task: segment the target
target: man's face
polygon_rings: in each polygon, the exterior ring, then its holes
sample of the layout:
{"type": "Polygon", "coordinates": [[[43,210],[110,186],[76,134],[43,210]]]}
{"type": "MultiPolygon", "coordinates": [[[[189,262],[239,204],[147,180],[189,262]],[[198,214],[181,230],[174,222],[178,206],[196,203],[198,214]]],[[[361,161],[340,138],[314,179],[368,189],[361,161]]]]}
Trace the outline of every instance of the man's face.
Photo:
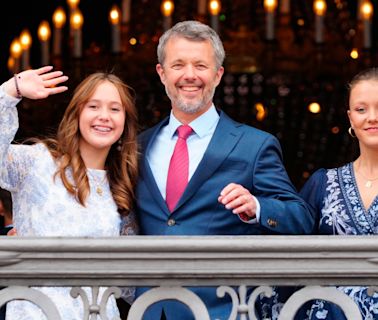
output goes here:
{"type": "Polygon", "coordinates": [[[209,41],[192,41],[179,37],[175,37],[168,40],[165,50],[165,58],[164,65],[157,64],[157,71],[163,84],[165,85],[166,92],[172,103],[172,109],[176,117],[180,119],[180,115],[189,116],[195,118],[206,111],[211,106],[216,86],[218,85],[223,74],[223,67],[216,69],[215,57],[213,47],[209,41]]]}

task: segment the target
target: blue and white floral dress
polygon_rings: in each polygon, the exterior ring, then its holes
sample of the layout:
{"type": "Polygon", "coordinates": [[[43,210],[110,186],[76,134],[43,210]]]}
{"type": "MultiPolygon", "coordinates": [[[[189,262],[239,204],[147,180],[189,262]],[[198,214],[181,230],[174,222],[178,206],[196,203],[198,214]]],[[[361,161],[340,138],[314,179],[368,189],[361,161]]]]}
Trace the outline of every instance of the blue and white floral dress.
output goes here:
{"type": "MultiPolygon", "coordinates": [[[[121,224],[129,226],[127,231],[122,233],[134,234],[133,224],[134,216],[130,215],[122,220],[111,194],[105,170],[88,169],[88,176],[91,190],[85,207],[79,204],[72,195],[68,193],[59,176],[54,177],[57,167],[55,162],[50,153],[43,144],[25,145],[17,145],[11,144],[18,129],[18,116],[16,106],[19,100],[6,94],[0,86],[0,187],[11,191],[13,204],[13,223],[17,231],[17,235],[35,237],[43,236],[64,237],[111,237],[120,235],[121,224]],[[101,182],[102,195],[95,192],[99,182],[101,182]]],[[[83,306],[80,298],[71,298],[69,287],[38,287],[37,289],[46,294],[56,304],[62,320],[83,320],[83,306]]],[[[27,301],[13,301],[7,304],[6,320],[42,320],[46,318],[40,309],[27,301]]],[[[107,313],[109,320],[119,316],[119,312],[113,295],[109,300],[107,306],[107,313]]],[[[88,295],[91,302],[91,290],[84,288],[88,295]]],[[[101,288],[99,299],[100,299],[105,288],[101,288]]],[[[71,172],[66,172],[69,179],[71,172]]]]}
{"type": "MultiPolygon", "coordinates": [[[[317,214],[319,223],[318,233],[326,235],[371,235],[378,234],[378,195],[374,200],[369,208],[365,209],[357,186],[352,163],[349,163],[341,167],[330,169],[320,169],[313,174],[301,190],[301,195],[311,206],[317,214]]],[[[374,293],[371,297],[367,292],[367,288],[363,287],[349,286],[351,287],[338,286],[338,290],[342,291],[353,299],[359,307],[363,320],[369,320],[378,319],[378,293],[374,293]]],[[[336,305],[321,300],[317,300],[301,312],[300,320],[305,320],[309,319],[313,320],[324,319],[340,320],[345,319],[344,315],[336,305]]]]}

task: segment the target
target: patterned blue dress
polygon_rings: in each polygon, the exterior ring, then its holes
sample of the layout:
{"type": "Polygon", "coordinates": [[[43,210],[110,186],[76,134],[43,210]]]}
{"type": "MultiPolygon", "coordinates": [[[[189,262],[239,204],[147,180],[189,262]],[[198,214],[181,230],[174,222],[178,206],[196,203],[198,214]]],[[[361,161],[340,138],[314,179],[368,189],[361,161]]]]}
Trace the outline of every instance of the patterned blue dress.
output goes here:
{"type": "MultiPolygon", "coordinates": [[[[313,174],[304,186],[300,193],[303,198],[308,202],[317,215],[319,224],[318,233],[325,235],[371,235],[378,234],[378,195],[374,200],[369,208],[365,209],[357,186],[352,163],[349,163],[341,167],[330,169],[320,169],[313,174]]],[[[363,319],[366,320],[378,319],[378,293],[374,293],[371,297],[367,292],[367,287],[360,287],[352,286],[348,287],[340,286],[336,288],[345,293],[356,302],[359,307],[363,319]]],[[[300,315],[297,319],[305,320],[309,319],[314,320],[322,319],[333,320],[341,320],[346,319],[344,315],[336,305],[320,300],[315,300],[305,306],[308,308],[303,308],[300,315]]]]}

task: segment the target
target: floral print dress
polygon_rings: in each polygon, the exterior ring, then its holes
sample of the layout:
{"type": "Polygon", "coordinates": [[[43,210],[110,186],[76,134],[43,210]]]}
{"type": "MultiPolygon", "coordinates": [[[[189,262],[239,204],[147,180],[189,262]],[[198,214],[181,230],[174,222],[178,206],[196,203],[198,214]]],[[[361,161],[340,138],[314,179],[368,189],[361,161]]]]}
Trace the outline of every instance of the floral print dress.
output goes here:
{"type": "MultiPolygon", "coordinates": [[[[318,233],[325,235],[371,235],[378,234],[378,195],[373,201],[369,208],[365,209],[357,185],[353,168],[353,163],[349,163],[341,167],[330,169],[320,169],[312,175],[301,191],[301,195],[310,205],[316,214],[319,222],[318,233]]],[[[363,320],[369,320],[378,319],[378,293],[374,293],[371,297],[367,291],[367,287],[346,286],[340,286],[336,288],[343,292],[356,302],[360,310],[363,320]]],[[[308,320],[306,319],[316,320],[320,319],[335,320],[339,320],[346,319],[342,311],[335,305],[325,301],[319,300],[310,302],[301,310],[300,315],[295,319],[308,320]]]]}

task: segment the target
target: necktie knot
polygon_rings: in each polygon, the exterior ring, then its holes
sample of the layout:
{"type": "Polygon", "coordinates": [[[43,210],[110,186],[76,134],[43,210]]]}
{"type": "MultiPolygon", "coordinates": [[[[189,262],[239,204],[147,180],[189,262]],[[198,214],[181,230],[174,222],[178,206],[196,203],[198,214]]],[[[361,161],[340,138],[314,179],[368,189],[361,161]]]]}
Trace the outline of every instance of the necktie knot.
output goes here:
{"type": "Polygon", "coordinates": [[[186,125],[182,125],[177,128],[178,133],[178,137],[183,139],[186,140],[193,131],[193,130],[190,126],[186,125]]]}

